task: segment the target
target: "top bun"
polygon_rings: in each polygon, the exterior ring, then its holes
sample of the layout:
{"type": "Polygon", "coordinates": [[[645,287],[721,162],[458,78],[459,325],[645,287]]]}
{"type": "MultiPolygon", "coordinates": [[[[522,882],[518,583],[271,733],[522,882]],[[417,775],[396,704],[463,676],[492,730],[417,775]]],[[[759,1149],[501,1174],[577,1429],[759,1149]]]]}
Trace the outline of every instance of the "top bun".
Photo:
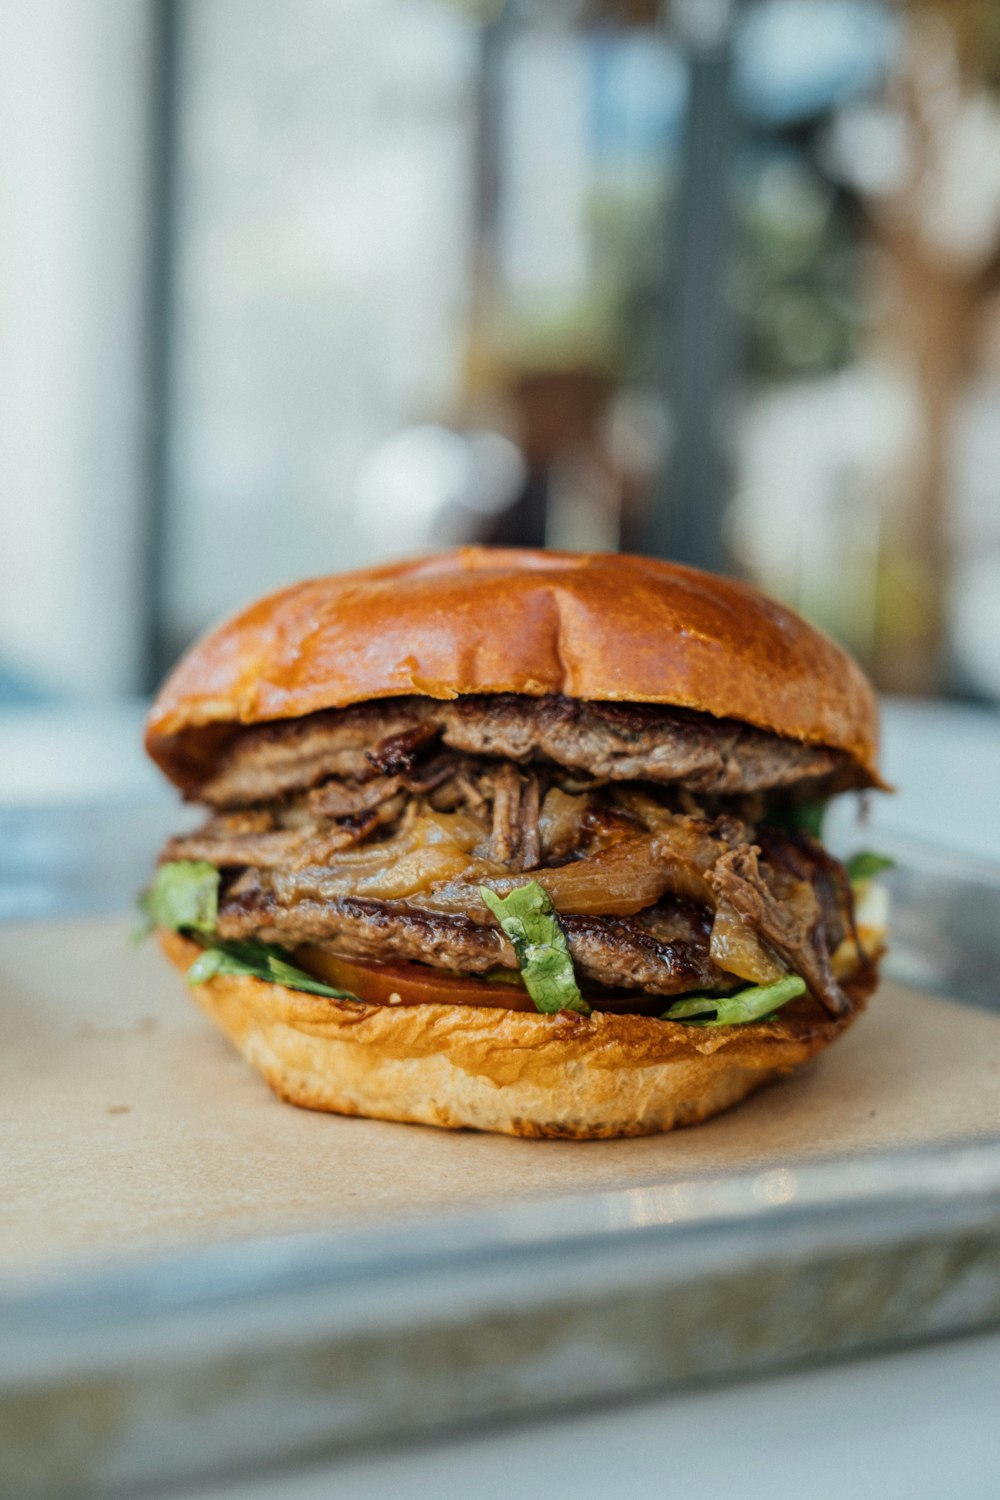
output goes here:
{"type": "Polygon", "coordinates": [[[466,547],[452,552],[299,583],[260,600],[206,636],[187,653],[163,686],[148,720],[146,746],[153,759],[186,793],[195,790],[237,727],[299,716],[368,700],[412,694],[447,700],[465,694],[512,693],[671,705],[738,720],[775,734],[844,751],[872,784],[877,784],[877,711],[872,688],[856,664],[834,643],[791,611],[743,583],[657,560],[635,556],[466,547]]]}

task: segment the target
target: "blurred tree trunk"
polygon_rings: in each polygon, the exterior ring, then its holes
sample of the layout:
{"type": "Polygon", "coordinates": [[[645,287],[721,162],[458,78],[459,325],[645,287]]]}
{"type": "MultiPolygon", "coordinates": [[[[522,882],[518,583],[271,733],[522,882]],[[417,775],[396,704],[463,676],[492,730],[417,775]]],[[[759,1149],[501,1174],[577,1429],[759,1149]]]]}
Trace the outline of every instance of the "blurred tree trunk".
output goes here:
{"type": "Polygon", "coordinates": [[[894,308],[886,314],[879,333],[880,349],[903,367],[910,382],[917,421],[914,444],[899,475],[896,504],[885,531],[891,554],[883,589],[875,646],[875,674],[885,691],[926,695],[938,689],[946,666],[949,603],[953,562],[952,443],[956,411],[972,360],[979,313],[977,284],[922,253],[915,239],[886,235],[879,247],[891,260],[894,308]]]}
{"type": "Polygon", "coordinates": [[[958,405],[972,368],[983,299],[995,280],[1000,232],[1000,183],[995,165],[1000,148],[1000,113],[984,86],[994,59],[986,22],[989,0],[921,0],[910,5],[900,65],[889,94],[889,109],[900,131],[901,171],[892,191],[868,200],[881,275],[875,303],[884,309],[873,333],[879,354],[899,368],[911,390],[915,417],[915,441],[898,477],[898,491],[884,530],[886,542],[874,666],[880,685],[888,691],[923,694],[940,689],[947,662],[948,621],[955,529],[951,505],[953,436],[958,405]]]}

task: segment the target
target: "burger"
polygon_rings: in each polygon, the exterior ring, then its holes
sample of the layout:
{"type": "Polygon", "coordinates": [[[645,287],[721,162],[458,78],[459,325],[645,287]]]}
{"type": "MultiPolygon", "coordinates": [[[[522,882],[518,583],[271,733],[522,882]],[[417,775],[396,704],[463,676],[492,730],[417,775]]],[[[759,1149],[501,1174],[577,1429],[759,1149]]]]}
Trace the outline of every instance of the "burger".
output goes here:
{"type": "Polygon", "coordinates": [[[256,603],[196,644],[166,682],[147,721],[146,748],[161,770],[207,814],[197,831],[169,840],[142,908],[194,997],[284,1101],[343,1114],[537,1137],[599,1138],[648,1134],[703,1121],[813,1057],[852,1025],[875,986],[883,933],[871,854],[845,867],[822,844],[822,813],[831,796],[883,786],[876,764],[877,712],[871,686],[847,654],[797,616],[743,583],[644,557],[472,548],[300,583],[256,603]]]}

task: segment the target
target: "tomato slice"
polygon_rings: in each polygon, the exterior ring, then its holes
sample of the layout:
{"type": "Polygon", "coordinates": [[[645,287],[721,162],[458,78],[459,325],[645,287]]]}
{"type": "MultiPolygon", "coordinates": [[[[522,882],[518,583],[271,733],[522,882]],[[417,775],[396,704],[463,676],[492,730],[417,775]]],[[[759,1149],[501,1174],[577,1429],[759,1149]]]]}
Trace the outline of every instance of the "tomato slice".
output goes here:
{"type": "MultiPolygon", "coordinates": [[[[520,983],[496,981],[452,973],[416,963],[363,960],[338,956],[317,945],[310,944],[296,948],[294,958],[295,963],[327,984],[348,991],[367,1003],[389,1005],[452,1004],[496,1008],[512,1011],[535,1012],[534,1002],[520,983]]],[[[670,997],[648,995],[640,992],[594,993],[585,991],[585,997],[595,1009],[621,1014],[659,1015],[670,1004],[670,997]]]]}
{"type": "Polygon", "coordinates": [[[387,963],[346,958],[335,955],[316,945],[306,945],[295,950],[295,962],[314,976],[334,987],[347,990],[370,1004],[410,1005],[451,1003],[531,1012],[535,1010],[533,1001],[519,983],[494,982],[405,962],[387,963]]]}

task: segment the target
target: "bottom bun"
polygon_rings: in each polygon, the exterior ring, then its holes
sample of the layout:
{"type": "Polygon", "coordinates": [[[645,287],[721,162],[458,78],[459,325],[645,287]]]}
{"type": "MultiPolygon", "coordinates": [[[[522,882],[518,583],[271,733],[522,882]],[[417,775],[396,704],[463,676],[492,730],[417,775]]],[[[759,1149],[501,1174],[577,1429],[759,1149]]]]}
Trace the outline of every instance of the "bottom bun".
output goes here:
{"type": "MultiPolygon", "coordinates": [[[[197,1003],[222,1029],[281,1099],[305,1108],[386,1120],[496,1132],[524,1137],[595,1139],[652,1134],[704,1121],[812,1058],[851,1024],[853,1014],[833,1022],[811,1000],[792,1002],[773,1022],[727,1027],[692,1027],[648,1017],[595,1012],[588,1018],[566,1012],[548,1015],[448,1004],[391,1007],[315,996],[248,976],[217,976],[190,990],[197,1003]]],[[[176,933],[159,932],[166,956],[185,973],[201,951],[198,946],[176,933]]],[[[874,966],[843,985],[861,1010],[878,977],[874,966]]]]}

